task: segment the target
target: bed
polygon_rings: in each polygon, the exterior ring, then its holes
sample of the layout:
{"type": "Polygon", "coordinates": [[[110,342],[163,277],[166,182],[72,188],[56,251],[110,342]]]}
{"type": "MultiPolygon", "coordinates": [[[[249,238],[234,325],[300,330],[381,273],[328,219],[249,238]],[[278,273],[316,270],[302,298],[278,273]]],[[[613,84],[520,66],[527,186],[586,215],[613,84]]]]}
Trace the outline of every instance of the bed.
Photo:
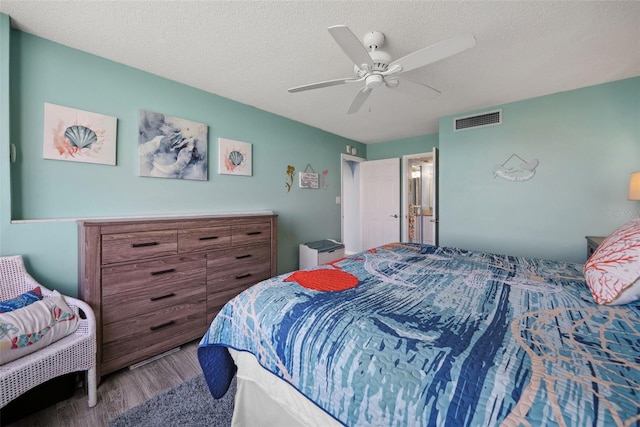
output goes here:
{"type": "Polygon", "coordinates": [[[640,301],[615,306],[596,304],[580,264],[492,254],[428,245],[394,243],[358,253],[322,266],[277,276],[255,285],[227,303],[214,320],[198,347],[198,357],[212,396],[222,398],[235,374],[238,380],[234,425],[461,426],[586,426],[640,426],[640,301]]]}

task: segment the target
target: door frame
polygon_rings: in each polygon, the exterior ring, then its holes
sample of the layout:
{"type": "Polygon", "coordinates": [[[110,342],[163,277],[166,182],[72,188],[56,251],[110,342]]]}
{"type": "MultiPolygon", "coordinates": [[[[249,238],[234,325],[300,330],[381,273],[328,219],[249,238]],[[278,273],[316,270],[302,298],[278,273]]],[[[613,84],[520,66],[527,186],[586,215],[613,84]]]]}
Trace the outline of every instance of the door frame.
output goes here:
{"type": "MultiPolygon", "coordinates": [[[[340,222],[341,226],[341,241],[345,246],[345,254],[347,255],[360,251],[354,250],[351,244],[351,237],[345,236],[345,209],[350,207],[357,206],[358,222],[360,214],[360,191],[359,168],[357,172],[358,176],[354,176],[355,171],[348,165],[349,161],[360,163],[367,161],[364,158],[342,153],[341,154],[341,187],[340,200],[341,218],[340,222]],[[345,190],[345,186],[357,184],[355,188],[350,188],[357,193],[352,200],[345,200],[345,193],[349,192],[345,190]]],[[[359,242],[357,247],[360,247],[362,238],[360,229],[358,224],[358,235],[354,238],[359,242]]]]}

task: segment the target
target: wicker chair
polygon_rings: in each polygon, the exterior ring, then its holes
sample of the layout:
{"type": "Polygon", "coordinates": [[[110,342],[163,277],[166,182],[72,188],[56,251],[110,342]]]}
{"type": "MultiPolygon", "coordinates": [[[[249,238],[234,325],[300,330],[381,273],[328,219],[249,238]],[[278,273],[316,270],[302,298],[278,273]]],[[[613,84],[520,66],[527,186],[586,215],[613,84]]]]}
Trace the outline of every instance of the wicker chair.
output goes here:
{"type": "MultiPolygon", "coordinates": [[[[0,408],[4,407],[15,398],[36,386],[56,377],[78,371],[86,371],[86,385],[88,389],[88,407],[96,406],[97,400],[96,357],[96,327],[95,316],[89,305],[80,300],[66,296],[65,300],[69,307],[75,312],[79,319],[79,326],[75,332],[35,352],[12,361],[0,366],[0,408]]],[[[33,279],[26,270],[21,256],[0,257],[0,300],[5,300],[13,298],[31,290],[36,286],[40,286],[44,298],[51,296],[52,291],[44,287],[33,279]]]]}

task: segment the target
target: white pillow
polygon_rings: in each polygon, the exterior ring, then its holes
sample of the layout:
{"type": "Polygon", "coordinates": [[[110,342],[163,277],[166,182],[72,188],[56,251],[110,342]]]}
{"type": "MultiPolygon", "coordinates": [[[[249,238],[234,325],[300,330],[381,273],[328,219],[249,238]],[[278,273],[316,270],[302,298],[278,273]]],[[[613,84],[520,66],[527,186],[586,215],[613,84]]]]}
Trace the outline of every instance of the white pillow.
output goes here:
{"type": "Polygon", "coordinates": [[[5,313],[0,313],[0,365],[34,352],[74,332],[78,326],[78,318],[65,302],[62,295],[54,290],[54,295],[19,309],[5,313]]]}

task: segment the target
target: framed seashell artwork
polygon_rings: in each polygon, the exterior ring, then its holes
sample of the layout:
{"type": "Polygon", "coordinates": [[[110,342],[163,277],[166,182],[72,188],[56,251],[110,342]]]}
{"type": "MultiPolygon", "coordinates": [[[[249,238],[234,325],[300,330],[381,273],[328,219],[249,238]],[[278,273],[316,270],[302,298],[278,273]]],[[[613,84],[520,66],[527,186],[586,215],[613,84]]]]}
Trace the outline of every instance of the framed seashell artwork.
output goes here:
{"type": "Polygon", "coordinates": [[[252,145],[253,144],[224,138],[219,138],[219,174],[224,174],[248,176],[252,176],[252,145]]]}
{"type": "Polygon", "coordinates": [[[116,161],[116,146],[117,118],[53,104],[44,103],[44,122],[43,157],[47,159],[115,165],[116,161]]]}
{"type": "Polygon", "coordinates": [[[139,176],[150,177],[197,180],[206,181],[208,177],[208,162],[207,158],[208,136],[208,129],[206,124],[150,111],[141,110],[139,117],[139,137],[138,146],[140,166],[139,176]]]}

